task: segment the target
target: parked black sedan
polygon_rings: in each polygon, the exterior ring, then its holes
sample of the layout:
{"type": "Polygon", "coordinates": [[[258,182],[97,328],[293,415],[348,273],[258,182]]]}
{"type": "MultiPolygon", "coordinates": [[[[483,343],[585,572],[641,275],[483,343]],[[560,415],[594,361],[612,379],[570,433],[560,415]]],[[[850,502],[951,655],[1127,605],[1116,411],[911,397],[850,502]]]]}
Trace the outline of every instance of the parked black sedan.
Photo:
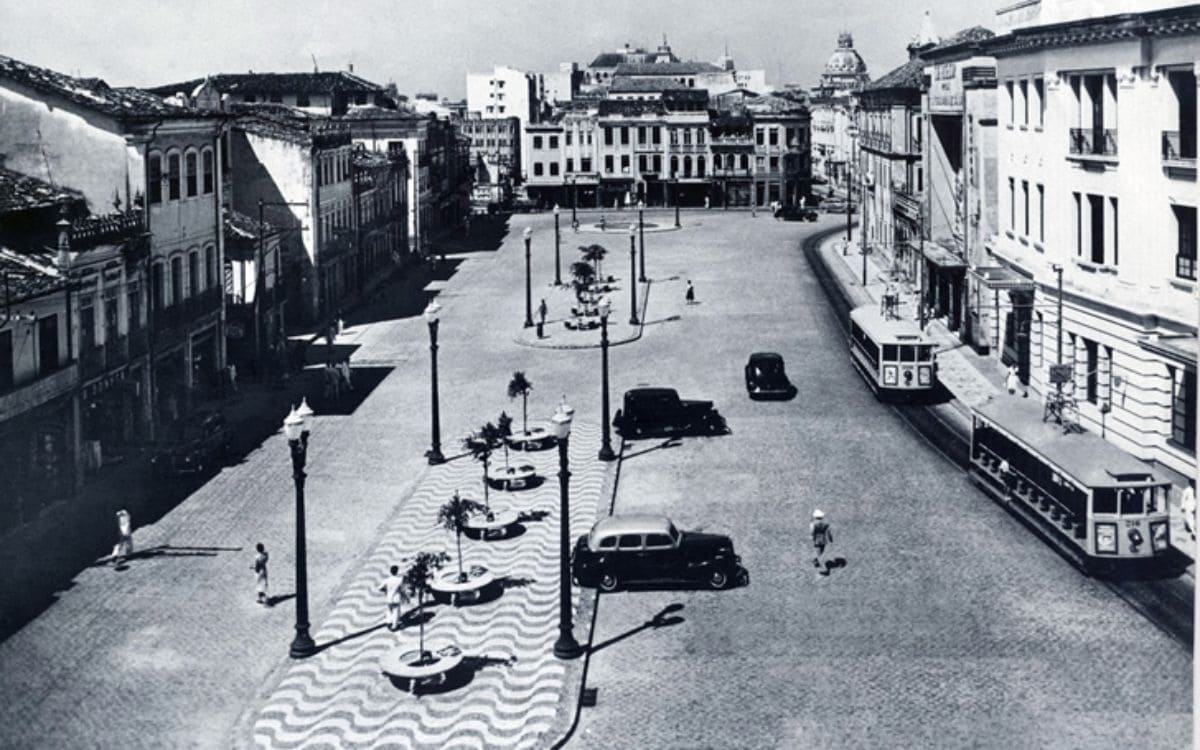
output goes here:
{"type": "Polygon", "coordinates": [[[222,414],[215,412],[201,412],[185,418],[180,428],[167,440],[165,445],[151,457],[151,466],[155,474],[162,476],[202,473],[229,453],[233,433],[222,414]]]}
{"type": "Polygon", "coordinates": [[[758,352],[751,354],[745,368],[745,382],[747,391],[751,399],[790,398],[795,395],[796,389],[787,377],[783,358],[780,354],[772,352],[758,352]]]}
{"type": "Polygon", "coordinates": [[[810,208],[795,206],[781,206],[774,211],[774,218],[789,221],[805,221],[814,222],[818,220],[819,216],[817,211],[810,208]]]}
{"type": "Polygon", "coordinates": [[[674,435],[721,434],[727,430],[725,422],[711,401],[681,399],[673,388],[644,387],[629,390],[624,394],[623,408],[618,410],[613,419],[613,424],[623,437],[641,437],[645,435],[674,435]]]}
{"type": "Polygon", "coordinates": [[[597,522],[590,533],[578,538],[572,556],[572,576],[579,586],[596,586],[602,591],[611,592],[628,583],[664,582],[705,584],[714,589],[726,588],[732,582],[744,583],[747,576],[728,536],[708,533],[679,531],[666,516],[650,514],[627,514],[604,518],[597,522]]]}

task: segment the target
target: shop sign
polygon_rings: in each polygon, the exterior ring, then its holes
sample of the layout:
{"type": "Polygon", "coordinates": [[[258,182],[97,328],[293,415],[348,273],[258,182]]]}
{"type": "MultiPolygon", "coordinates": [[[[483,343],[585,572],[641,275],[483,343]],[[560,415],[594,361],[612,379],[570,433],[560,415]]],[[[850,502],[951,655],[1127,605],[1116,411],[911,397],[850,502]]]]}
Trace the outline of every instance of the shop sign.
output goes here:
{"type": "Polygon", "coordinates": [[[934,78],[931,82],[928,97],[928,106],[930,112],[962,113],[964,106],[963,88],[959,65],[952,63],[936,65],[934,78]]]}

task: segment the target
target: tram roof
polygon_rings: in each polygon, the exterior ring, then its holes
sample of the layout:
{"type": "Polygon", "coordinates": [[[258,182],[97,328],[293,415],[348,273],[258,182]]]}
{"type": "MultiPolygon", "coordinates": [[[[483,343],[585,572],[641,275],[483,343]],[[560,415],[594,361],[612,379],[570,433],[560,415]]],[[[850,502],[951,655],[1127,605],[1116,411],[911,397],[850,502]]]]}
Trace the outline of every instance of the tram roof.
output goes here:
{"type": "Polygon", "coordinates": [[[934,344],[920,330],[916,324],[910,320],[897,318],[884,318],[880,313],[877,305],[871,304],[858,307],[851,311],[850,318],[875,342],[904,340],[908,343],[934,344]]]}
{"type": "Polygon", "coordinates": [[[974,409],[978,414],[1018,439],[1061,472],[1090,487],[1114,486],[1123,483],[1121,477],[1129,475],[1148,477],[1151,483],[1164,481],[1154,473],[1151,466],[1091,432],[1064,433],[1062,426],[1053,421],[1043,421],[1043,407],[1040,400],[1028,400],[1002,396],[974,409]]]}

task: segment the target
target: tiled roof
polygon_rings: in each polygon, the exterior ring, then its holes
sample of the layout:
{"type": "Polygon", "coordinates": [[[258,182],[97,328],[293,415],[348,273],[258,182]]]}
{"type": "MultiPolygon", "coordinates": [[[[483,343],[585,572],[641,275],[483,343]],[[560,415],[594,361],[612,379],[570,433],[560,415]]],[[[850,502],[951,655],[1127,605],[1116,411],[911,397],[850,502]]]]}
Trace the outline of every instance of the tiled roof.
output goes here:
{"type": "Polygon", "coordinates": [[[807,105],[786,97],[771,95],[761,95],[746,100],[745,107],[749,112],[763,114],[798,114],[807,111],[807,105]]]}
{"type": "Polygon", "coordinates": [[[0,302],[7,304],[26,300],[57,288],[64,286],[62,274],[57,265],[56,253],[47,251],[32,253],[19,253],[0,245],[0,272],[8,277],[5,284],[0,284],[0,302]]]}
{"type": "Polygon", "coordinates": [[[685,84],[679,83],[676,79],[668,77],[642,77],[614,76],[609,88],[610,92],[624,93],[637,92],[641,93],[650,92],[659,92],[669,89],[687,88],[685,84]]]}
{"type": "Polygon", "coordinates": [[[349,140],[349,131],[343,127],[339,128],[333,118],[321,115],[314,115],[299,109],[277,104],[246,104],[232,103],[230,109],[236,116],[235,123],[238,128],[247,132],[302,144],[310,144],[315,134],[330,132],[344,132],[349,140]]]}
{"type": "Polygon", "coordinates": [[[392,109],[373,105],[351,106],[345,114],[337,116],[337,120],[354,121],[383,120],[425,120],[433,118],[433,114],[424,114],[406,109],[392,109]]]}
{"type": "Polygon", "coordinates": [[[703,62],[671,62],[667,63],[625,63],[618,65],[613,76],[653,76],[692,75],[701,73],[722,72],[722,69],[711,63],[703,62]]]}
{"type": "Polygon", "coordinates": [[[371,92],[383,92],[385,88],[346,71],[327,71],[321,72],[221,74],[153,87],[147,90],[162,96],[170,96],[182,91],[189,95],[207,80],[221,93],[256,94],[331,94],[336,91],[356,93],[371,92]]]}
{"type": "Polygon", "coordinates": [[[665,115],[667,111],[665,104],[660,100],[647,101],[635,100],[604,100],[599,103],[598,115],[602,117],[611,115],[636,116],[647,114],[652,115],[665,115]]]}
{"type": "Polygon", "coordinates": [[[922,58],[928,60],[929,58],[946,57],[946,53],[953,54],[953,50],[986,41],[996,36],[993,31],[981,26],[973,26],[962,30],[949,37],[944,39],[936,46],[921,53],[922,58]]]}
{"type": "Polygon", "coordinates": [[[921,87],[923,71],[925,64],[921,59],[917,58],[907,62],[891,71],[880,78],[864,86],[862,91],[866,92],[871,91],[893,89],[908,89],[919,90],[921,87]]]}
{"type": "Polygon", "coordinates": [[[77,78],[0,55],[0,79],[10,80],[46,94],[58,96],[85,107],[122,120],[151,119],[167,117],[204,117],[194,111],[166,103],[159,97],[150,92],[135,88],[113,88],[99,78],[77,78]]]}
{"type": "Polygon", "coordinates": [[[82,194],[72,189],[57,187],[37,178],[21,174],[4,168],[0,168],[0,213],[19,211],[51,207],[60,204],[62,195],[76,200],[82,199],[82,194]]]}
{"type": "Polygon", "coordinates": [[[615,67],[621,64],[625,61],[626,57],[624,53],[601,53],[593,60],[589,67],[596,68],[604,68],[615,67]]]}

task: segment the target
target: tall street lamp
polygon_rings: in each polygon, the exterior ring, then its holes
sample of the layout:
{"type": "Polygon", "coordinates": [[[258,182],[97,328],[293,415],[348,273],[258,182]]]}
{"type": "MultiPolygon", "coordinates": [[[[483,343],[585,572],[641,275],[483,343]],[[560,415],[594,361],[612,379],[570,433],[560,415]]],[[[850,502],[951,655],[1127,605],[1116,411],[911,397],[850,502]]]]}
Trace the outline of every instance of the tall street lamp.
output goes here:
{"type": "Polygon", "coordinates": [[[525,297],[526,317],[523,325],[527,328],[533,327],[531,296],[531,244],[532,230],[530,227],[526,227],[523,233],[525,249],[525,297]]]}
{"type": "Polygon", "coordinates": [[[672,174],[671,180],[673,188],[674,201],[675,205],[675,222],[674,224],[675,228],[681,228],[679,211],[678,178],[672,174]]]}
{"type": "Polygon", "coordinates": [[[574,410],[564,402],[551,419],[558,446],[560,469],[558,474],[560,482],[560,613],[559,636],[554,645],[554,655],[562,660],[579,657],[584,651],[573,635],[571,599],[569,497],[569,470],[568,447],[574,410]]]}
{"type": "MultiPolygon", "coordinates": [[[[1063,318],[1062,314],[1063,288],[1063,266],[1057,263],[1050,266],[1057,276],[1057,324],[1056,353],[1056,365],[1061,368],[1063,361],[1063,318]]],[[[1060,371],[1055,378],[1056,394],[1059,405],[1062,400],[1063,380],[1060,371]]]]}
{"type": "Polygon", "coordinates": [[[631,309],[630,325],[639,325],[637,313],[637,281],[634,280],[635,272],[635,258],[636,254],[635,243],[635,239],[638,227],[631,224],[629,229],[630,235],[630,269],[631,309]]]}
{"type": "Polygon", "coordinates": [[[558,204],[555,204],[553,208],[555,227],[555,286],[562,286],[560,266],[560,242],[561,238],[560,229],[560,210],[558,204]]]}
{"type": "Polygon", "coordinates": [[[600,461],[610,461],[616,458],[611,446],[610,431],[609,373],[608,362],[608,351],[609,343],[607,331],[607,322],[613,304],[607,295],[598,304],[601,320],[602,385],[602,444],[598,456],[600,461]]]}
{"type": "Polygon", "coordinates": [[[644,256],[645,252],[644,241],[644,223],[643,219],[644,203],[643,199],[638,201],[638,226],[640,253],[640,271],[638,277],[638,281],[642,282],[646,282],[644,256]]]}
{"type": "Polygon", "coordinates": [[[290,448],[295,489],[296,536],[295,549],[296,612],[295,635],[289,650],[289,656],[297,659],[309,657],[316,653],[316,646],[309,633],[309,622],[307,588],[305,513],[304,497],[306,454],[309,437],[315,422],[315,415],[304,399],[299,408],[294,408],[284,420],[283,429],[290,448]]]}
{"type": "Polygon", "coordinates": [[[577,216],[576,212],[577,206],[577,176],[572,175],[571,179],[572,193],[572,225],[573,227],[577,226],[577,216]]]}
{"type": "MultiPolygon", "coordinates": [[[[854,150],[855,140],[858,134],[858,128],[855,122],[850,122],[846,129],[846,133],[851,140],[849,160],[847,162],[847,177],[846,182],[847,200],[846,209],[847,247],[852,239],[852,229],[851,222],[853,202],[853,193],[851,179],[854,163],[854,150]]],[[[865,272],[863,283],[865,287],[865,272]]],[[[864,268],[865,266],[865,253],[864,255],[864,268]]]]}
{"type": "Polygon", "coordinates": [[[445,458],[440,450],[440,429],[438,383],[437,354],[438,350],[437,337],[441,306],[435,301],[431,301],[423,313],[428,324],[430,339],[431,369],[431,447],[425,454],[430,465],[436,465],[444,462],[445,458]]]}

